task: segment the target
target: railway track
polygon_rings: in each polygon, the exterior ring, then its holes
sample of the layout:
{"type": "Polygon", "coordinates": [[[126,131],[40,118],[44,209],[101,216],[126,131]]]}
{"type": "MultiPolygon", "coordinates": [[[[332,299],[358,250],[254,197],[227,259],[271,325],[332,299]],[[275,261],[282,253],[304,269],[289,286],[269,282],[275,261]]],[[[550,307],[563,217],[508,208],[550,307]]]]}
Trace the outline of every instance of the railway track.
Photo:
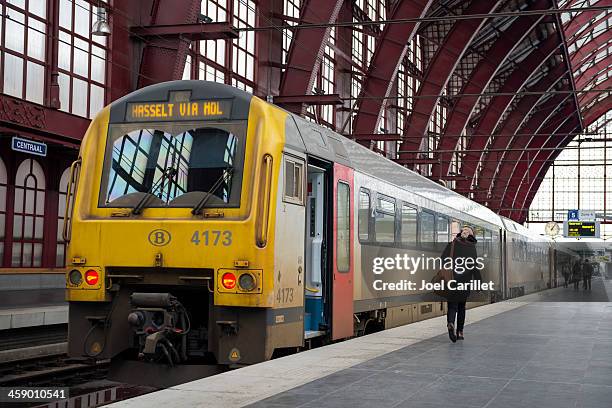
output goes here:
{"type": "Polygon", "coordinates": [[[7,351],[51,344],[67,342],[67,332],[68,328],[67,324],[58,324],[54,325],[44,326],[44,330],[39,326],[14,329],[4,330],[0,330],[0,351],[7,351]]]}
{"type": "Polygon", "coordinates": [[[93,380],[105,378],[108,372],[109,366],[109,361],[94,362],[74,360],[69,358],[64,354],[59,354],[44,357],[32,358],[0,364],[0,386],[4,387],[11,386],[69,386],[79,384],[93,380]]]}

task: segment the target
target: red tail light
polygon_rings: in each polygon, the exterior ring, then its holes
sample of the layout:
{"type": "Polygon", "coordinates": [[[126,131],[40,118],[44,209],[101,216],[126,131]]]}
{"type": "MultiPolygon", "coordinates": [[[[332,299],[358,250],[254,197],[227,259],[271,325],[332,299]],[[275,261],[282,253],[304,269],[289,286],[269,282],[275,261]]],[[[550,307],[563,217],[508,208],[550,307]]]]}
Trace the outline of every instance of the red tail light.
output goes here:
{"type": "Polygon", "coordinates": [[[99,279],[99,274],[97,271],[93,270],[88,270],[85,274],[85,281],[88,285],[92,285],[92,286],[97,284],[99,279]]]}
{"type": "Polygon", "coordinates": [[[221,284],[227,289],[231,289],[235,288],[236,284],[236,276],[232,273],[231,272],[227,272],[222,275],[221,284]]]}

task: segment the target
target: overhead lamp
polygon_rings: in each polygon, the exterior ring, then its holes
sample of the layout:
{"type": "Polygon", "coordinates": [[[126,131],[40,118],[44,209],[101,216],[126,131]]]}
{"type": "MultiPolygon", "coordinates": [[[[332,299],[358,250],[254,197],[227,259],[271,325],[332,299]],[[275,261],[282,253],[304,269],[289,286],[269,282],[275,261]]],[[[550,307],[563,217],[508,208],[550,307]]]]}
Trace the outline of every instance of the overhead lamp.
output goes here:
{"type": "Polygon", "coordinates": [[[200,13],[198,17],[198,20],[202,23],[212,23],[213,21],[214,20],[210,17],[201,13],[200,13]]]}
{"type": "Polygon", "coordinates": [[[102,7],[97,7],[97,13],[96,11],[97,18],[92,27],[92,35],[99,36],[108,36],[111,34],[111,30],[106,13],[106,10],[102,7]]]}

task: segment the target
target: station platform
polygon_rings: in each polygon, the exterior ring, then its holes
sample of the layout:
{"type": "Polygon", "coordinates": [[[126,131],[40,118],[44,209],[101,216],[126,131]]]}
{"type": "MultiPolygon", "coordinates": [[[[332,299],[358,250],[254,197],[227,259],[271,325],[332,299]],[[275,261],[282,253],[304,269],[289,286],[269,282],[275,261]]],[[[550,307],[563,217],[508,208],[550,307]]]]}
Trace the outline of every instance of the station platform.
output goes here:
{"type": "Polygon", "coordinates": [[[118,407],[178,406],[185,407],[230,407],[240,406],[281,408],[286,407],[414,407],[431,408],[442,407],[467,408],[472,407],[609,408],[612,400],[612,323],[611,282],[594,279],[592,292],[570,288],[558,288],[523,297],[518,301],[506,301],[467,310],[466,340],[451,343],[446,332],[445,316],[407,325],[239,369],[114,404],[118,407]]]}
{"type": "Polygon", "coordinates": [[[60,324],[65,324],[68,320],[68,306],[64,299],[64,289],[33,289],[31,290],[12,290],[0,292],[0,330],[14,329],[27,327],[60,324]]]}

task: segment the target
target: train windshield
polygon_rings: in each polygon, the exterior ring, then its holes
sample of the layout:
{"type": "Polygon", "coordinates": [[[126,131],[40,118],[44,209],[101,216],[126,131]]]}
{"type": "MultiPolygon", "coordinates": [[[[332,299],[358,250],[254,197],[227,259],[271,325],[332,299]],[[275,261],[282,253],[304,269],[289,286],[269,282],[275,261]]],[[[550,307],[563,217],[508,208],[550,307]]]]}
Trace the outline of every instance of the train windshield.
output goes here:
{"type": "Polygon", "coordinates": [[[194,207],[204,203],[204,207],[239,207],[244,151],[245,126],[234,124],[193,124],[159,123],[161,124],[119,125],[111,126],[108,138],[99,206],[112,207],[134,207],[146,202],[146,207],[194,207]],[[143,196],[150,196],[145,201],[143,196]]]}

